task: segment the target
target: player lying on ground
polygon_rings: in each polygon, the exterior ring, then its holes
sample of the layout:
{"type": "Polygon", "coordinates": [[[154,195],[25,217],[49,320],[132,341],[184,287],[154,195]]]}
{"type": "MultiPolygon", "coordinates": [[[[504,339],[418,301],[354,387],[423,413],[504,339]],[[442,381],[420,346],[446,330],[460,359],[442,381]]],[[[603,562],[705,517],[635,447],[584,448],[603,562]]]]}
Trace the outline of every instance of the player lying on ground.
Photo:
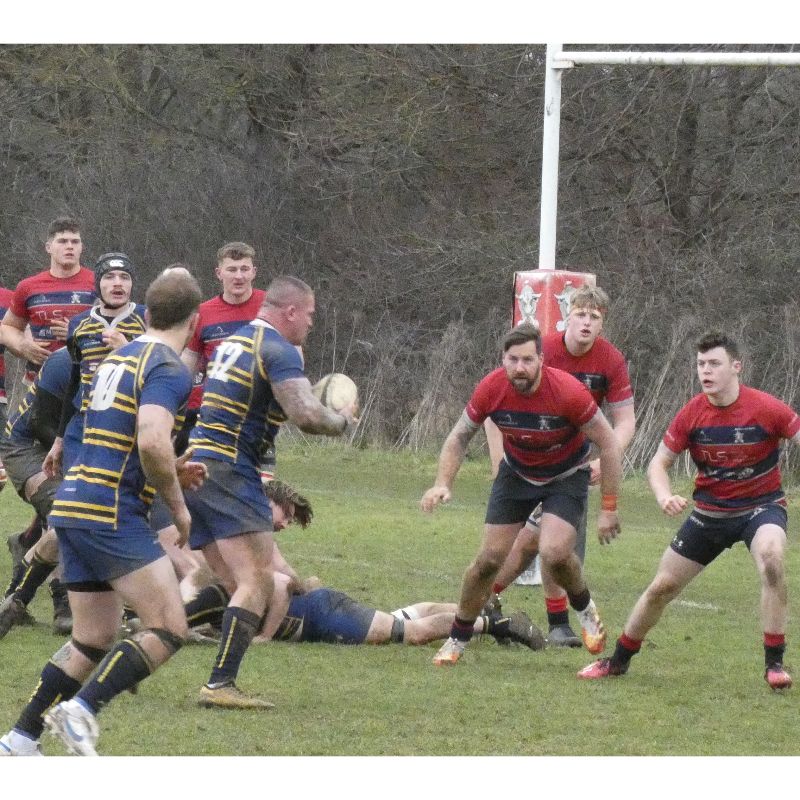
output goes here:
{"type": "MultiPolygon", "coordinates": [[[[420,645],[448,637],[455,615],[456,604],[423,602],[389,613],[359,603],[342,592],[320,586],[317,578],[301,580],[280,553],[276,544],[273,557],[276,565],[274,594],[255,641],[323,642],[349,644],[402,642],[406,644],[420,645]]],[[[265,484],[264,491],[271,505],[274,532],[279,532],[295,522],[306,528],[314,514],[309,501],[285,483],[275,480],[265,484]]],[[[544,646],[543,636],[522,611],[505,617],[498,614],[478,617],[474,626],[474,633],[492,635],[498,640],[520,642],[536,650],[544,646]]],[[[233,587],[217,582],[204,587],[185,608],[190,627],[219,624],[233,587]]]]}
{"type": "MultiPolygon", "coordinates": [[[[259,643],[272,641],[319,642],[338,644],[374,644],[401,643],[409,645],[422,645],[448,638],[458,605],[454,603],[421,602],[388,613],[360,603],[343,592],[328,588],[317,588],[299,595],[292,594],[288,577],[276,574],[273,596],[260,633],[253,641],[259,643]]],[[[542,633],[522,611],[505,615],[478,616],[473,627],[474,634],[490,634],[499,642],[517,642],[536,650],[543,649],[545,642],[542,633]]]]}

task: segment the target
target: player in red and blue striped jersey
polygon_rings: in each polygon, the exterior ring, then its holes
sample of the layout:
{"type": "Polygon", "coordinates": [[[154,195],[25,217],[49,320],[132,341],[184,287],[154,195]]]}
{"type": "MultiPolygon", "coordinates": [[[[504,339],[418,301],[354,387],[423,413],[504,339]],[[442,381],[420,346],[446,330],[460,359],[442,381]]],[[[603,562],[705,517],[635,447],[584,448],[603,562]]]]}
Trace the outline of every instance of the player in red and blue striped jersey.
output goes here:
{"type": "Polygon", "coordinates": [[[83,247],[79,221],[68,217],[59,217],[50,224],[45,248],[50,257],[49,268],[21,281],[14,290],[12,302],[2,321],[4,344],[17,356],[27,360],[25,380],[30,383],[41,365],[50,353],[64,346],[69,319],[92,306],[95,298],[93,272],[79,265],[83,247]],[[33,338],[29,339],[23,334],[28,324],[33,338]]]}
{"type": "Polygon", "coordinates": [[[787,591],[784,571],[787,513],[779,466],[780,445],[784,438],[800,445],[800,419],[793,409],[773,396],[740,384],[742,362],[737,344],[724,333],[711,332],[701,337],[697,347],[697,372],[702,390],[676,414],[648,468],[648,479],[659,506],[667,516],[678,516],[688,507],[688,500],[672,492],[668,471],[683,450],[688,450],[697,468],[693,508],[662,557],[655,578],[638,600],[624,627],[612,657],[592,663],[577,674],[581,678],[592,679],[624,674],[649,631],[656,625],[667,605],[723,551],[742,541],[753,558],[761,580],[761,620],[764,634],[765,678],[771,689],[789,689],[793,680],[783,665],[787,616],[787,591]]]}
{"type": "Polygon", "coordinates": [[[489,417],[503,435],[504,456],[490,492],[482,548],[464,575],[458,613],[448,640],[433,659],[436,665],[457,663],[472,635],[472,626],[488,596],[497,573],[531,512],[541,503],[543,510],[540,539],[540,555],[558,584],[564,588],[581,621],[584,643],[591,652],[602,652],[606,634],[585,582],[580,561],[574,551],[577,525],[586,508],[589,480],[589,440],[600,447],[602,502],[598,526],[601,542],[610,542],[620,531],[616,502],[621,480],[621,450],[611,427],[586,388],[572,376],[542,364],[540,329],[527,323],[514,328],[504,339],[503,365],[479,382],[462,416],[442,446],[435,485],[422,496],[422,509],[427,512],[451,498],[451,487],[466,453],[468,443],[489,417]]]}
{"type": "Polygon", "coordinates": [[[194,335],[180,357],[194,375],[194,383],[188,406],[186,424],[176,444],[177,452],[183,452],[190,432],[194,426],[201,403],[206,379],[206,369],[214,351],[221,341],[257,317],[266,292],[253,286],[257,271],[254,248],[245,242],[228,242],[217,251],[215,274],[221,285],[222,291],[216,296],[202,303],[199,308],[199,323],[194,335]]]}
{"type": "MultiPolygon", "coordinates": [[[[0,432],[4,429],[7,417],[7,405],[8,401],[5,383],[5,347],[2,342],[2,332],[0,329],[0,432]]],[[[0,286],[0,321],[3,318],[11,303],[13,296],[13,292],[6,288],[0,286]]],[[[4,488],[7,480],[6,472],[0,460],[0,492],[4,488]]]]}
{"type": "MultiPolygon", "coordinates": [[[[600,287],[584,285],[572,293],[564,333],[556,332],[542,338],[542,353],[545,365],[567,372],[586,386],[599,407],[604,407],[617,439],[624,452],[632,440],[635,432],[634,398],[625,358],[620,351],[600,335],[609,306],[609,296],[600,287]]],[[[567,596],[545,569],[541,573],[549,628],[548,641],[549,646],[581,647],[581,641],[569,625],[567,596]]],[[[540,510],[536,510],[520,533],[506,562],[498,573],[492,592],[496,596],[527,569],[538,552],[540,510]]],[[[497,443],[496,427],[488,420],[485,427],[495,470],[502,455],[502,442],[497,443]]],[[[587,535],[585,514],[577,525],[576,553],[583,564],[585,555],[587,535]]],[[[591,469],[590,486],[600,482],[600,466],[598,457],[588,462],[591,469]]],[[[493,597],[489,604],[499,604],[499,598],[493,597]]]]}

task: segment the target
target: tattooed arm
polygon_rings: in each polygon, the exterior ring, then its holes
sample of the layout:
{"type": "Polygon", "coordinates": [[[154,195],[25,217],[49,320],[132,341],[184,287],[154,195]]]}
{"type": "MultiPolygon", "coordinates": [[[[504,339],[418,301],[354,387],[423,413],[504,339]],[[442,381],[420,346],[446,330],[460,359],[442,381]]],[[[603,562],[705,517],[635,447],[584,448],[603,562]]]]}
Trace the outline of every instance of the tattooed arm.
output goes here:
{"type": "Polygon", "coordinates": [[[427,490],[422,499],[421,504],[423,511],[430,512],[440,503],[450,502],[453,483],[466,454],[468,445],[471,440],[480,427],[471,421],[465,411],[447,437],[443,445],[439,458],[436,480],[434,486],[427,490]]]}
{"type": "Polygon", "coordinates": [[[289,379],[273,385],[274,395],[289,420],[305,432],[334,436],[340,436],[355,423],[353,406],[348,406],[337,412],[327,409],[313,394],[309,380],[305,377],[289,379]]]}

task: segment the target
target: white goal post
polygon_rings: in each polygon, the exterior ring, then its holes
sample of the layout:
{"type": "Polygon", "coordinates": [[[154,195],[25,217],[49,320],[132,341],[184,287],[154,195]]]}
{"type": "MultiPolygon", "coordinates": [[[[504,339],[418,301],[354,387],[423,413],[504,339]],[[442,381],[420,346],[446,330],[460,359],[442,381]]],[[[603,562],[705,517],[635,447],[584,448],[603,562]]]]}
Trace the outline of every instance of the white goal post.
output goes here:
{"type": "Polygon", "coordinates": [[[555,270],[560,123],[561,82],[564,71],[582,65],[624,65],[663,66],[670,65],[687,66],[708,65],[731,66],[800,66],[800,53],[737,52],[733,53],[707,52],[563,51],[563,44],[548,44],[546,52],[546,69],[544,107],[540,223],[539,269],[555,270]]]}

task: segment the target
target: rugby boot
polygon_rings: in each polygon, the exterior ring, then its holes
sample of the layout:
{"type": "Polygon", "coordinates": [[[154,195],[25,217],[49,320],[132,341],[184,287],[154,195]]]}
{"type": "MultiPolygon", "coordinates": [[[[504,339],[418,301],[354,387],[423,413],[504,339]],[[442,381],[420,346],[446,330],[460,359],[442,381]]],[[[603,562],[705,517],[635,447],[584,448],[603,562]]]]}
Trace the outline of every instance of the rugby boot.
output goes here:
{"type": "Polygon", "coordinates": [[[525,612],[521,611],[516,611],[509,616],[508,637],[510,640],[528,647],[533,650],[540,650],[544,649],[546,642],[541,630],[536,626],[525,612]]]}
{"type": "Polygon", "coordinates": [[[603,658],[592,663],[582,669],[577,673],[577,677],[581,679],[597,679],[624,675],[628,669],[628,664],[615,664],[611,658],[603,658]]]}
{"type": "Polygon", "coordinates": [[[31,756],[42,756],[39,741],[31,739],[14,730],[0,738],[0,757],[7,756],[18,756],[22,757],[31,756]]]}
{"type": "Polygon", "coordinates": [[[230,681],[225,683],[213,685],[206,684],[201,688],[199,704],[204,707],[210,708],[233,709],[251,709],[266,710],[274,708],[274,704],[259,698],[248,696],[237,687],[234,682],[230,681]]]}
{"type": "Polygon", "coordinates": [[[441,647],[433,659],[433,664],[437,666],[450,665],[454,665],[462,656],[466,647],[466,642],[450,637],[445,642],[441,647]]]}
{"type": "Polygon", "coordinates": [[[578,614],[582,630],[582,636],[583,642],[587,650],[594,655],[601,653],[605,649],[607,635],[594,602],[590,600],[586,608],[578,614]]]}
{"type": "Polygon", "coordinates": [[[552,647],[563,647],[580,648],[582,644],[581,638],[576,635],[569,624],[564,624],[560,625],[555,625],[550,628],[547,638],[548,645],[552,647]]]}
{"type": "Polygon", "coordinates": [[[764,677],[770,688],[776,691],[791,688],[793,680],[781,662],[776,662],[767,666],[764,677]]]}
{"type": "Polygon", "coordinates": [[[15,626],[19,624],[24,620],[26,613],[26,609],[23,603],[13,594],[5,598],[0,605],[0,640],[15,626]]]}
{"type": "Polygon", "coordinates": [[[99,734],[99,727],[95,717],[78,699],[72,699],[58,704],[45,714],[44,721],[49,732],[61,740],[71,754],[86,756],[97,756],[96,745],[99,734]]]}

